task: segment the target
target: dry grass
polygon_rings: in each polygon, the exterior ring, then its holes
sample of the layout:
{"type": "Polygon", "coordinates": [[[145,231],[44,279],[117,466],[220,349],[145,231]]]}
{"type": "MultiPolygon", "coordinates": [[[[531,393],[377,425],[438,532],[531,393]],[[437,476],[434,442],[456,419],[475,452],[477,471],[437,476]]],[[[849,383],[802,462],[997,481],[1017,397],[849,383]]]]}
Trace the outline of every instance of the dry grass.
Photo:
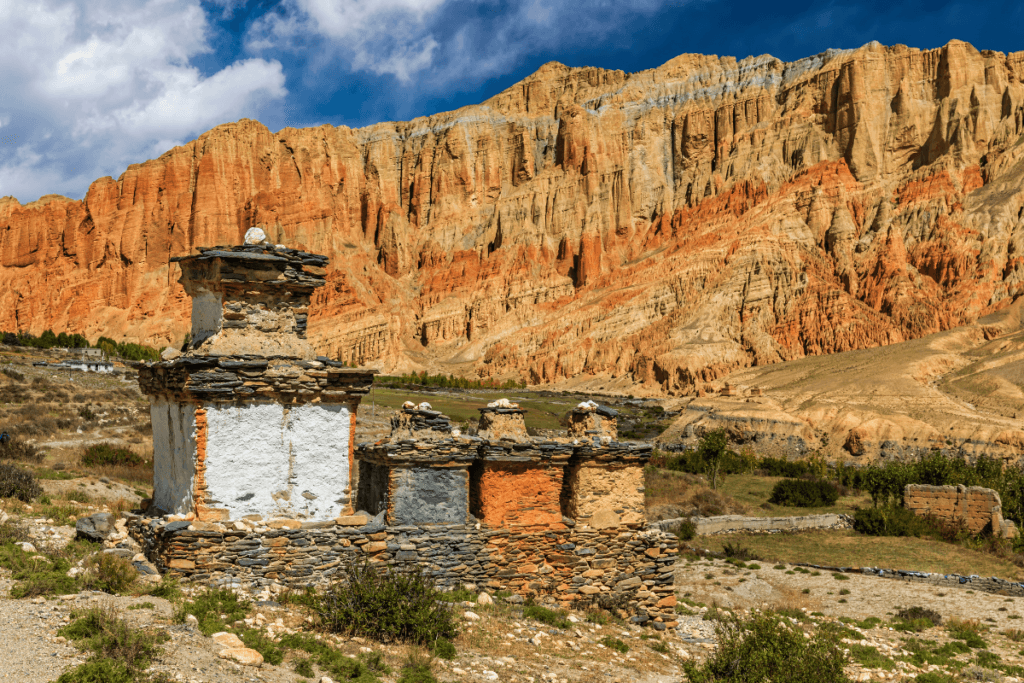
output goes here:
{"type": "Polygon", "coordinates": [[[714,491],[706,484],[706,480],[702,477],[684,473],[648,467],[645,471],[645,491],[646,505],[650,519],[669,519],[689,515],[695,512],[702,516],[711,516],[729,514],[747,514],[747,506],[731,498],[720,491],[714,491]]]}
{"type": "Polygon", "coordinates": [[[995,576],[1009,580],[1022,580],[1024,571],[1012,563],[987,553],[943,542],[916,538],[878,537],[865,536],[852,531],[808,531],[794,534],[733,534],[722,537],[699,537],[693,542],[701,547],[720,552],[724,543],[739,543],[749,548],[768,561],[796,562],[836,566],[858,567],[862,566],[969,575],[995,576]]]}

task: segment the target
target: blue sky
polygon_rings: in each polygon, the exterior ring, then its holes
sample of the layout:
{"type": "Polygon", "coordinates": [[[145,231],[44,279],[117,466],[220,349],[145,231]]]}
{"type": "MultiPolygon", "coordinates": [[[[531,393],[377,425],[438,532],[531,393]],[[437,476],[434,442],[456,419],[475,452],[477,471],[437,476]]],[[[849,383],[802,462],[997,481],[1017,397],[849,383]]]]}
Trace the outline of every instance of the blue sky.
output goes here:
{"type": "Polygon", "coordinates": [[[258,119],[273,129],[324,124],[362,126],[385,120],[403,120],[478,102],[518,81],[549,60],[633,71],[657,66],[679,54],[693,52],[742,57],[767,53],[788,61],[836,48],[854,48],[873,40],[931,49],[957,37],[985,50],[1024,51],[1024,5],[1016,2],[828,1],[759,2],[716,0],[548,0],[377,0],[0,0],[0,21],[7,45],[0,46],[0,196],[13,195],[24,203],[53,192],[80,199],[95,178],[120,175],[129,164],[152,158],[220,123],[246,117],[258,119]]]}

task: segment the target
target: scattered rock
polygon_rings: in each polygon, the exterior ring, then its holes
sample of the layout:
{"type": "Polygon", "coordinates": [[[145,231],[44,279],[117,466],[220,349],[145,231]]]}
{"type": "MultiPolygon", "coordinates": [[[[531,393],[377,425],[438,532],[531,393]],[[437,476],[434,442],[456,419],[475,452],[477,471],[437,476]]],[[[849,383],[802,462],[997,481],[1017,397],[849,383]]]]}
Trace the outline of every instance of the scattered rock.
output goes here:
{"type": "Polygon", "coordinates": [[[258,651],[248,648],[243,647],[239,648],[230,648],[219,651],[219,657],[236,662],[245,666],[260,667],[263,663],[263,657],[258,651]]]}
{"type": "Polygon", "coordinates": [[[95,542],[102,542],[116,530],[113,524],[113,516],[109,513],[98,513],[79,519],[76,523],[76,532],[79,538],[83,538],[95,542]]]}
{"type": "Polygon", "coordinates": [[[485,592],[481,592],[478,597],[477,603],[481,605],[493,605],[493,600],[489,594],[485,592]]]}
{"type": "Polygon", "coordinates": [[[465,618],[471,621],[476,621],[480,619],[479,615],[471,611],[467,611],[463,614],[465,618]]]}
{"type": "Polygon", "coordinates": [[[188,614],[185,619],[185,624],[187,628],[193,629],[198,628],[198,619],[194,615],[188,614]]]}
{"type": "Polygon", "coordinates": [[[244,642],[235,634],[227,632],[219,632],[212,635],[211,638],[217,643],[225,648],[234,649],[245,648],[244,642]]]}

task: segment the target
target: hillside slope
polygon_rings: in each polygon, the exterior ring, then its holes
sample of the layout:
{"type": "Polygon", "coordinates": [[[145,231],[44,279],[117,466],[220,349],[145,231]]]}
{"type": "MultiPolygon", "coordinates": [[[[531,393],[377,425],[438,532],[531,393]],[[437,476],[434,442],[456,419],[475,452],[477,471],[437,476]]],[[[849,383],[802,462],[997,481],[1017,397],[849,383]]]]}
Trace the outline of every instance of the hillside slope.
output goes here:
{"type": "Polygon", "coordinates": [[[23,206],[12,198],[0,199],[0,329],[73,331],[158,344],[181,343],[190,306],[167,259],[198,246],[238,243],[248,227],[263,226],[274,241],[331,256],[328,284],[316,298],[309,334],[321,352],[392,371],[421,368],[546,383],[583,373],[626,379],[651,391],[691,394],[732,370],[813,355],[892,344],[972,322],[1011,303],[1024,289],[1024,53],[983,52],[956,40],[934,51],[870,44],[854,51],[833,51],[788,64],[766,55],[745,60],[685,54],[655,69],[634,74],[551,64],[480,105],[406,122],[272,132],[253,120],[222,125],[154,160],[132,166],[118,179],[97,179],[81,202],[50,196],[23,206]]]}

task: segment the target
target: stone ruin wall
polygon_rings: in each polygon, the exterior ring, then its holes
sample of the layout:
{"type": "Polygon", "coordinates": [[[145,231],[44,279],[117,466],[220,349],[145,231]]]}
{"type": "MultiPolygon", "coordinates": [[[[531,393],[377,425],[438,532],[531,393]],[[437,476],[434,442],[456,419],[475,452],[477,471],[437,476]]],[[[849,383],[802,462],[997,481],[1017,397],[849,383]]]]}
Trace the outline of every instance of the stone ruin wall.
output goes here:
{"type": "Polygon", "coordinates": [[[1018,533],[1012,520],[1004,520],[1001,513],[1001,499],[996,491],[984,487],[907,485],[904,492],[904,505],[918,515],[931,517],[948,524],[958,524],[962,522],[967,530],[973,534],[977,534],[988,531],[999,537],[1014,538],[1018,533]]]}
{"type": "Polygon", "coordinates": [[[328,581],[344,564],[364,559],[400,568],[418,566],[428,571],[442,588],[470,584],[494,590],[510,590],[521,596],[547,595],[566,607],[583,608],[593,605],[617,609],[637,623],[662,628],[676,626],[673,566],[678,550],[674,535],[644,527],[642,466],[650,454],[650,445],[613,442],[606,439],[558,441],[526,437],[522,414],[483,415],[482,424],[497,440],[459,434],[439,412],[406,408],[394,420],[390,439],[360,446],[357,508],[367,512],[326,521],[287,519],[234,522],[133,518],[129,528],[159,569],[193,580],[302,586],[328,581]]]}
{"type": "Polygon", "coordinates": [[[655,530],[636,530],[625,528],[589,529],[536,527],[492,528],[469,525],[419,525],[387,526],[373,521],[358,528],[341,523],[281,521],[278,528],[236,529],[218,523],[154,520],[134,516],[129,522],[130,533],[142,544],[145,554],[163,572],[189,580],[260,585],[275,583],[298,587],[326,582],[348,562],[366,560],[400,568],[421,567],[432,575],[439,586],[455,588],[470,583],[483,590],[509,590],[519,595],[549,595],[562,606],[582,610],[593,604],[620,610],[635,623],[661,629],[677,625],[674,608],[676,603],[673,568],[678,552],[676,536],[655,530]]]}

